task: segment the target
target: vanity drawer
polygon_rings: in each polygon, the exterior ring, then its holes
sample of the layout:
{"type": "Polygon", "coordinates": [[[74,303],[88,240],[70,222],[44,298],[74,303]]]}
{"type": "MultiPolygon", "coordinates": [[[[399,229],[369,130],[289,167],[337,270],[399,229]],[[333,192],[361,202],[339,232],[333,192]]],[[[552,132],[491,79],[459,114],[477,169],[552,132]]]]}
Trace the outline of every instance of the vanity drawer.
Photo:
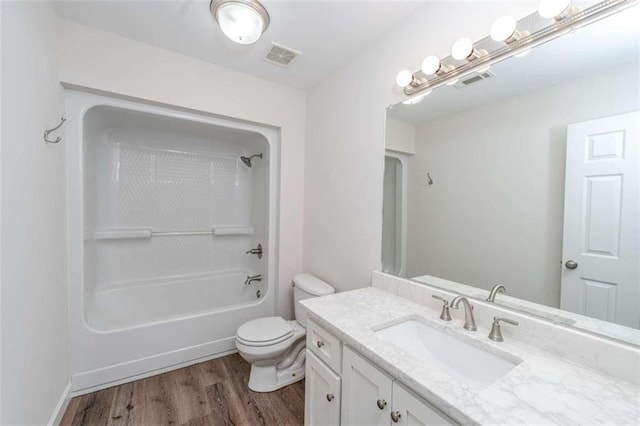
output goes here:
{"type": "Polygon", "coordinates": [[[308,318],[307,323],[307,347],[332,369],[339,374],[341,370],[342,354],[342,348],[340,340],[339,340],[308,318]]]}

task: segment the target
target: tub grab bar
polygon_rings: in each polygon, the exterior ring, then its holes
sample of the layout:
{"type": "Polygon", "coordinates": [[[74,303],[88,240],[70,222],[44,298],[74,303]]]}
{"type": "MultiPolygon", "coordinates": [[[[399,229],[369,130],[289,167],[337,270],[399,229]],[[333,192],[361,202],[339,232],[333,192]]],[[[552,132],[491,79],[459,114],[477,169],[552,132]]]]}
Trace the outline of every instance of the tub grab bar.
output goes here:
{"type": "Polygon", "coordinates": [[[108,229],[97,230],[86,237],[98,240],[133,239],[147,239],[156,236],[160,237],[167,236],[192,236],[203,235],[222,236],[245,235],[252,235],[255,229],[251,227],[231,226],[218,226],[208,230],[178,231],[154,231],[149,227],[134,228],[108,229]]]}

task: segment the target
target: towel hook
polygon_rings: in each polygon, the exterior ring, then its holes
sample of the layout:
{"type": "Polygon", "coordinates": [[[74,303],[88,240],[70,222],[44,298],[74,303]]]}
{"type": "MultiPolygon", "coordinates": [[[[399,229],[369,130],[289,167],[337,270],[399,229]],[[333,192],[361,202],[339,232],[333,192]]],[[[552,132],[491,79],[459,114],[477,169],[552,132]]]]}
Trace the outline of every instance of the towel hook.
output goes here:
{"type": "Polygon", "coordinates": [[[49,140],[48,137],[50,133],[57,130],[63,125],[66,120],[66,118],[62,117],[61,120],[60,124],[53,128],[49,130],[45,130],[44,133],[44,138],[45,142],[49,143],[53,143],[55,144],[60,142],[61,141],[61,137],[57,137],[56,140],[49,140]]]}

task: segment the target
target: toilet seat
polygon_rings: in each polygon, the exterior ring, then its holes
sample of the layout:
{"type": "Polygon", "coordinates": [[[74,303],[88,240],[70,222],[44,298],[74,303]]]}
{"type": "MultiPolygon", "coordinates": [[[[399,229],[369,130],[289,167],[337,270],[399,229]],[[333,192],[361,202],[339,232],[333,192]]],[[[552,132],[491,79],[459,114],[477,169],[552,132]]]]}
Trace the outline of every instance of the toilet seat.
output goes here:
{"type": "Polygon", "coordinates": [[[291,338],[294,334],[294,330],[290,324],[280,317],[273,316],[256,319],[249,321],[238,328],[237,332],[236,339],[244,345],[258,347],[275,345],[291,338]]]}

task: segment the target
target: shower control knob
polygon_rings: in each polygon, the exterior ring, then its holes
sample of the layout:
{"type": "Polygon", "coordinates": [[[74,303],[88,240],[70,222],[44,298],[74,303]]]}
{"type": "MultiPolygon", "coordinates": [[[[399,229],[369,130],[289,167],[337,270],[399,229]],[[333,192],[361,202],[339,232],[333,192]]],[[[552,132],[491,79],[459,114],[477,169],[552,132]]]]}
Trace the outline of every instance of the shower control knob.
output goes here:
{"type": "Polygon", "coordinates": [[[330,402],[334,399],[334,395],[330,393],[331,394],[327,394],[326,397],[329,402],[330,402]]]}
{"type": "Polygon", "coordinates": [[[324,342],[319,340],[316,343],[316,344],[318,348],[322,348],[324,346],[324,342]]]}
{"type": "Polygon", "coordinates": [[[245,254],[252,254],[257,255],[258,259],[262,259],[263,253],[263,249],[261,244],[259,244],[258,243],[257,248],[246,251],[245,254]]]}
{"type": "Polygon", "coordinates": [[[378,399],[380,400],[377,400],[377,405],[380,410],[382,410],[386,407],[387,403],[386,400],[382,399],[378,399]]]}

